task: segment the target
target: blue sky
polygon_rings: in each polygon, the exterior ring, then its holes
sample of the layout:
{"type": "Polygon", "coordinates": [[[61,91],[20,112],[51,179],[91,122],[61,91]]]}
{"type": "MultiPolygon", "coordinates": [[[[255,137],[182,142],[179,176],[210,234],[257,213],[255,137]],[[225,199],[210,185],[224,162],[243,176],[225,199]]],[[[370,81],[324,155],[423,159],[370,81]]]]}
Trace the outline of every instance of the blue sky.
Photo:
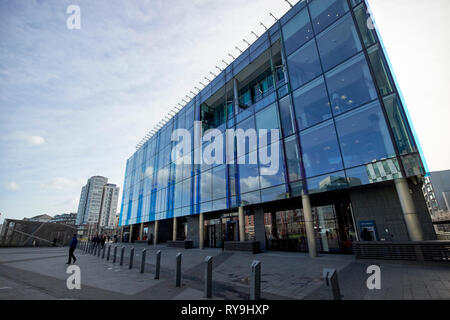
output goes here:
{"type": "MultiPolygon", "coordinates": [[[[270,26],[274,21],[269,12],[278,17],[290,8],[284,0],[231,1],[206,0],[109,0],[83,1],[69,0],[1,0],[0,5],[0,213],[0,223],[6,218],[23,218],[45,213],[50,215],[76,211],[81,187],[91,175],[104,175],[122,188],[126,159],[130,157],[140,139],[210,71],[216,72],[216,65],[222,66],[221,59],[230,60],[228,53],[238,56],[235,46],[246,47],[242,39],[253,42],[252,30],[259,34],[263,32],[260,21],[270,26]],[[81,7],[81,30],[68,30],[66,26],[66,9],[71,3],[81,7]]],[[[427,9],[428,3],[417,0],[370,0],[371,5],[431,170],[450,169],[450,148],[443,141],[450,141],[447,125],[450,114],[448,106],[450,81],[447,55],[450,50],[447,32],[450,28],[450,3],[446,0],[433,0],[433,10],[427,9]]]]}

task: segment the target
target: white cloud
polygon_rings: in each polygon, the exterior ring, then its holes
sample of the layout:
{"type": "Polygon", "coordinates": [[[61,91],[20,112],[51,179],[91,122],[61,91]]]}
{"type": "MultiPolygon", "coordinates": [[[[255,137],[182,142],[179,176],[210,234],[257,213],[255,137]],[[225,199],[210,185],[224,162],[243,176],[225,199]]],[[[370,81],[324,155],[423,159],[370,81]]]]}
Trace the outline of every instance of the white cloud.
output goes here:
{"type": "Polygon", "coordinates": [[[54,189],[62,191],[69,190],[71,190],[79,186],[79,182],[75,181],[62,177],[55,177],[57,178],[53,178],[48,184],[45,185],[47,186],[54,189]]]}
{"type": "Polygon", "coordinates": [[[41,145],[45,143],[45,139],[43,137],[39,136],[28,136],[27,135],[26,140],[29,144],[33,146],[37,146],[41,145]]]}
{"type": "Polygon", "coordinates": [[[20,189],[20,186],[15,182],[10,182],[6,184],[6,189],[12,191],[16,191],[20,189]]]}

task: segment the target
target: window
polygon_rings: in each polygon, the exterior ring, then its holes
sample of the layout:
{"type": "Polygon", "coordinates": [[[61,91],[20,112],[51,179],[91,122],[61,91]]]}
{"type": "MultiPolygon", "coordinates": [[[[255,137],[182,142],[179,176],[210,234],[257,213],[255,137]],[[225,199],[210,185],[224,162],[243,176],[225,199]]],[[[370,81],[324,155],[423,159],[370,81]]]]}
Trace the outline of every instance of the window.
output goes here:
{"type": "Polygon", "coordinates": [[[349,9],[346,0],[316,0],[311,2],[309,6],[311,14],[312,22],[316,34],[320,32],[335,21],[344,15],[349,9]]]}
{"type": "Polygon", "coordinates": [[[318,177],[308,179],[307,182],[308,189],[308,193],[311,194],[330,191],[335,190],[344,189],[348,187],[348,183],[344,171],[336,172],[318,177]]]}
{"type": "Polygon", "coordinates": [[[389,94],[393,92],[392,83],[387,70],[386,65],[382,57],[379,44],[368,49],[368,52],[371,65],[374,72],[376,81],[379,89],[382,96],[389,94]]]}
{"type": "MultiPolygon", "coordinates": [[[[270,143],[271,139],[271,134],[270,130],[273,129],[279,129],[279,124],[277,108],[276,109],[276,104],[272,104],[272,105],[257,113],[255,117],[256,121],[256,129],[258,130],[263,129],[267,129],[268,134],[266,143],[270,143]]],[[[259,147],[262,147],[266,145],[261,145],[260,143],[259,147]]],[[[279,139],[279,134],[278,137],[279,139]]]]}
{"type": "MultiPolygon", "coordinates": [[[[238,124],[237,123],[236,129],[241,129],[245,132],[250,129],[254,130],[255,128],[255,118],[256,117],[252,116],[246,120],[243,121],[238,124]]],[[[257,144],[251,144],[249,138],[246,138],[244,142],[245,144],[245,154],[247,154],[249,152],[257,149],[257,144]]]]}
{"type": "Polygon", "coordinates": [[[283,27],[284,42],[287,56],[308,41],[313,38],[313,34],[309,16],[307,8],[299,13],[287,23],[283,27]]]}
{"type": "Polygon", "coordinates": [[[294,105],[297,119],[297,123],[300,130],[310,127],[318,123],[331,118],[331,109],[323,77],[320,78],[295,91],[293,95],[294,99],[294,105]]]}
{"type": "Polygon", "coordinates": [[[285,140],[285,154],[286,152],[289,179],[291,182],[296,181],[301,179],[300,155],[295,135],[286,139],[285,140]]]}
{"type": "Polygon", "coordinates": [[[331,120],[324,123],[303,131],[300,135],[302,151],[302,157],[304,165],[306,177],[311,177],[340,170],[343,168],[337,139],[334,125],[331,120]]]}
{"type": "Polygon", "coordinates": [[[262,190],[261,191],[261,198],[263,202],[275,201],[276,200],[285,199],[286,197],[286,187],[285,185],[282,185],[278,186],[262,190]]]}
{"type": "Polygon", "coordinates": [[[395,156],[395,154],[386,124],[382,113],[380,103],[377,101],[336,118],[336,124],[343,155],[345,167],[349,168],[372,162],[378,160],[395,156]]]}
{"type": "Polygon", "coordinates": [[[183,188],[182,193],[183,191],[183,196],[182,205],[183,207],[190,206],[191,193],[191,179],[187,179],[183,181],[183,188]]]}
{"type": "Polygon", "coordinates": [[[282,184],[286,182],[285,178],[284,165],[284,160],[282,146],[279,140],[277,142],[268,146],[261,148],[260,152],[264,155],[269,156],[272,162],[268,164],[262,164],[262,160],[260,156],[260,180],[261,188],[265,188],[282,184]],[[272,154],[272,152],[275,152],[275,146],[279,147],[278,148],[278,155],[272,154]],[[262,175],[262,169],[265,169],[267,175],[262,175]]]}
{"type": "Polygon", "coordinates": [[[411,153],[415,151],[412,141],[413,140],[408,127],[407,126],[407,121],[401,108],[400,102],[396,94],[392,95],[384,98],[384,103],[389,122],[392,129],[396,144],[400,154],[411,153]]]}
{"type": "Polygon", "coordinates": [[[294,53],[288,57],[288,64],[290,77],[291,81],[291,85],[292,89],[295,89],[315,78],[322,73],[319,58],[317,51],[316,44],[315,40],[312,40],[294,53]]]}
{"type": "Polygon", "coordinates": [[[213,184],[212,195],[213,200],[224,198],[226,197],[226,170],[225,165],[222,165],[217,167],[213,168],[213,172],[212,181],[213,184]]]}
{"type": "Polygon", "coordinates": [[[373,25],[373,23],[370,17],[367,12],[367,10],[364,4],[361,4],[360,6],[354,9],[354,12],[358,27],[362,37],[365,47],[368,47],[376,42],[376,39],[375,28],[370,28],[370,30],[368,26],[371,22],[373,25]]]}
{"type": "Polygon", "coordinates": [[[342,64],[326,74],[326,79],[332,106],[332,110],[335,115],[350,110],[370,101],[375,99],[377,96],[376,92],[369,69],[363,54],[361,54],[342,64]]]}
{"type": "Polygon", "coordinates": [[[362,50],[362,48],[355,25],[354,25],[352,17],[350,13],[348,14],[317,36],[317,43],[319,48],[319,52],[322,59],[322,64],[325,72],[358,52],[362,50]]]}
{"type": "MultiPolygon", "coordinates": [[[[248,157],[245,159],[241,159],[243,164],[238,165],[239,169],[239,176],[240,194],[260,189],[259,178],[258,164],[249,164],[248,157]]],[[[258,155],[252,154],[252,157],[258,155]]]]}
{"type": "Polygon", "coordinates": [[[285,137],[289,136],[290,135],[294,132],[294,126],[292,113],[291,108],[290,96],[288,96],[279,101],[280,115],[283,133],[285,137]]]}
{"type": "Polygon", "coordinates": [[[206,202],[212,200],[211,190],[212,182],[212,175],[211,170],[207,170],[209,171],[206,171],[201,174],[200,195],[201,202],[206,202]]]}

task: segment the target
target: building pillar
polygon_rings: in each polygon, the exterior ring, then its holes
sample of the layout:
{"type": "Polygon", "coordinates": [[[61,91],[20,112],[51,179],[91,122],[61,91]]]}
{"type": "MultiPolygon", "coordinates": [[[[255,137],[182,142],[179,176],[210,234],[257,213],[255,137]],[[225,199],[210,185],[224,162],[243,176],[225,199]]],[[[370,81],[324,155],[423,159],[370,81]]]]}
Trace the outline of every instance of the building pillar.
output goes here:
{"type": "Polygon", "coordinates": [[[234,96],[234,110],[236,116],[239,112],[239,101],[238,84],[239,86],[237,79],[235,78],[233,78],[233,86],[234,92],[233,90],[234,96]]]}
{"type": "Polygon", "coordinates": [[[144,223],[141,223],[140,228],[139,236],[139,240],[143,240],[143,233],[144,227],[144,223]]]}
{"type": "Polygon", "coordinates": [[[153,244],[156,245],[157,245],[158,241],[157,243],[158,236],[159,222],[158,220],[155,220],[154,225],[154,235],[153,244]]]}
{"type": "Polygon", "coordinates": [[[259,207],[254,210],[254,222],[255,240],[259,242],[260,250],[265,252],[266,248],[266,243],[265,226],[264,219],[265,213],[262,207],[259,207]]]}
{"type": "Polygon", "coordinates": [[[307,237],[309,254],[311,258],[315,258],[317,256],[316,243],[314,227],[312,211],[309,195],[302,195],[302,201],[305,224],[305,225],[307,237]]]}
{"type": "Polygon", "coordinates": [[[123,242],[123,232],[124,228],[122,225],[120,235],[120,242],[123,242]]]}
{"type": "Polygon", "coordinates": [[[204,214],[202,213],[200,213],[199,218],[199,248],[202,249],[204,248],[204,214]]]}
{"type": "Polygon", "coordinates": [[[411,241],[423,241],[424,239],[423,231],[420,224],[417,214],[417,211],[412,197],[410,191],[407,180],[408,179],[402,178],[395,180],[395,184],[397,192],[399,198],[408,232],[411,241]]]}
{"type": "Polygon", "coordinates": [[[175,216],[173,219],[173,235],[172,240],[175,241],[177,240],[177,219],[175,216]]]}
{"type": "Polygon", "coordinates": [[[239,238],[240,242],[244,242],[245,240],[245,220],[244,213],[244,209],[241,205],[241,207],[239,207],[239,238]]]}
{"type": "Polygon", "coordinates": [[[132,243],[133,231],[133,225],[130,225],[130,230],[129,237],[128,241],[129,239],[129,243],[132,243]]]}

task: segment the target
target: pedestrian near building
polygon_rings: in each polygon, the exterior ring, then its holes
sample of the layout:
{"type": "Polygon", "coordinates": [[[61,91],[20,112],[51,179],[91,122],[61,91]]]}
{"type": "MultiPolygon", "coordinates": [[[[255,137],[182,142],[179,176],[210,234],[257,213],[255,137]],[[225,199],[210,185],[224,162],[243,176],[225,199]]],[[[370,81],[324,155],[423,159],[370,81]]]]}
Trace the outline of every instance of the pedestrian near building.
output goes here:
{"type": "Polygon", "coordinates": [[[69,259],[67,263],[65,264],[71,264],[72,259],[73,257],[73,263],[75,263],[77,259],[76,258],[74,255],[74,252],[76,248],[78,242],[76,234],[73,234],[73,237],[70,244],[69,253],[69,259]]]}

